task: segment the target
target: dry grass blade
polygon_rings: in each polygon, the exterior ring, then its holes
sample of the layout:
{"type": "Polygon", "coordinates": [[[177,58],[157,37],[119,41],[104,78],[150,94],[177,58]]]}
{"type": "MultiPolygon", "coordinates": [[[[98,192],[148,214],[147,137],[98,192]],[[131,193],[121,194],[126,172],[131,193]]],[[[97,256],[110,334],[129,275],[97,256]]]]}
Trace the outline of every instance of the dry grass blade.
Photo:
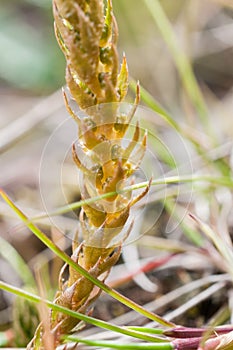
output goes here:
{"type": "Polygon", "coordinates": [[[17,141],[27,135],[31,130],[35,128],[42,122],[51,115],[55,113],[63,106],[62,99],[59,98],[61,94],[60,91],[58,91],[48,97],[44,98],[31,109],[21,117],[14,121],[4,128],[5,129],[0,130],[0,153],[4,152],[11,147],[14,146],[17,141]]]}

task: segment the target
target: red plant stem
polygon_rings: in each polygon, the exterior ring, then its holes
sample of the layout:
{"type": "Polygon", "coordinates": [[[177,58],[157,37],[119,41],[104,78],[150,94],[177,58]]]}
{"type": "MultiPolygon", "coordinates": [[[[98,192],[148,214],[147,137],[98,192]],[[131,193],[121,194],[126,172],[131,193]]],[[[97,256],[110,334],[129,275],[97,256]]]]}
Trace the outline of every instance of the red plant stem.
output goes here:
{"type": "Polygon", "coordinates": [[[197,350],[201,341],[202,338],[200,337],[196,337],[198,338],[181,339],[177,339],[173,341],[172,342],[173,347],[174,345],[174,349],[179,350],[197,350]]]}
{"type": "Polygon", "coordinates": [[[170,329],[164,331],[163,334],[170,337],[179,338],[190,338],[201,337],[206,333],[213,335],[213,334],[217,336],[218,335],[225,334],[233,330],[233,326],[231,325],[229,326],[225,326],[214,328],[209,327],[205,328],[196,328],[182,327],[177,327],[170,329]]]}
{"type": "Polygon", "coordinates": [[[164,265],[165,264],[172,258],[177,254],[171,254],[169,255],[168,255],[159,259],[154,260],[147,263],[138,269],[128,274],[124,277],[111,281],[108,285],[115,288],[117,286],[127,282],[133,279],[133,277],[134,277],[141,273],[145,273],[164,265]]]}

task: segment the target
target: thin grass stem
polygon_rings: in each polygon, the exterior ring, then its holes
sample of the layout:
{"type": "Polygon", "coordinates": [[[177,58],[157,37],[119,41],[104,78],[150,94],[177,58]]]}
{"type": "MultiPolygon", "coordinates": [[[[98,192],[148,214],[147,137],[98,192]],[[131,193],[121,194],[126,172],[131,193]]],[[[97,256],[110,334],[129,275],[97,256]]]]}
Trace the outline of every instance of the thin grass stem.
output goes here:
{"type": "Polygon", "coordinates": [[[8,262],[14,269],[18,274],[21,279],[26,286],[35,287],[36,287],[35,279],[34,278],[32,273],[30,269],[26,263],[16,250],[14,247],[1,237],[0,238],[0,245],[1,249],[0,254],[4,259],[8,261],[8,262]]]}
{"type": "Polygon", "coordinates": [[[146,310],[141,306],[137,304],[131,300],[122,295],[91,275],[86,270],[76,263],[65,253],[48,238],[39,228],[29,221],[29,220],[24,214],[11,200],[4,191],[0,190],[0,194],[3,198],[21,219],[26,225],[39,239],[42,242],[52,251],[66,263],[83,276],[89,280],[98,287],[117,300],[130,308],[143,315],[149,319],[168,327],[174,326],[174,324],[165,320],[161,317],[153,313],[146,310]]]}
{"type": "Polygon", "coordinates": [[[177,39],[170,23],[163,9],[158,0],[143,0],[148,9],[151,15],[162,35],[169,48],[183,83],[185,89],[192,102],[198,113],[201,121],[207,130],[210,131],[211,126],[209,121],[207,108],[201,92],[195,77],[190,63],[187,57],[180,47],[179,47],[177,39]]]}
{"type": "MultiPolygon", "coordinates": [[[[85,205],[89,205],[103,199],[109,198],[117,194],[135,190],[142,189],[147,187],[150,181],[146,181],[140,183],[125,187],[126,188],[120,190],[106,193],[102,195],[83,200],[66,205],[59,208],[46,214],[39,215],[28,219],[28,223],[41,219],[46,218],[49,216],[55,216],[59,215],[64,214],[73,210],[78,209],[85,205]]],[[[184,176],[175,176],[167,177],[160,179],[155,179],[151,181],[151,186],[166,185],[173,185],[184,183],[195,183],[208,182],[212,185],[219,185],[228,187],[233,189],[233,179],[227,176],[222,176],[216,177],[209,175],[186,175],[184,176]]]]}
{"type": "Polygon", "coordinates": [[[145,343],[121,344],[115,342],[103,341],[94,341],[86,339],[82,339],[74,336],[68,336],[64,338],[69,341],[77,342],[92,346],[104,348],[119,349],[128,350],[141,349],[145,350],[149,349],[154,350],[170,350],[174,349],[174,346],[170,343],[163,343],[157,344],[145,343]]]}
{"type": "Polygon", "coordinates": [[[16,295],[23,298],[28,300],[34,303],[43,303],[53,310],[63,313],[67,315],[88,323],[98,327],[129,336],[147,341],[161,342],[165,340],[152,336],[123,327],[117,326],[109,323],[86,315],[69,309],[60,305],[54,303],[38,296],[32,293],[27,292],[21,289],[6,283],[0,280],[0,289],[16,295]]]}

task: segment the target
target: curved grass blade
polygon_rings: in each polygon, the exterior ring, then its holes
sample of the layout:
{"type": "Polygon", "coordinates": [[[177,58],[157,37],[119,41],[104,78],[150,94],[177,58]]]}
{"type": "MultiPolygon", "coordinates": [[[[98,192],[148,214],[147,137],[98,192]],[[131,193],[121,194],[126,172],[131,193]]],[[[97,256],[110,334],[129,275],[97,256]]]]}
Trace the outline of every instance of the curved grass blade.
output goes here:
{"type": "Polygon", "coordinates": [[[164,329],[155,328],[145,327],[129,326],[126,328],[130,329],[144,333],[151,334],[160,334],[160,335],[164,333],[164,329]]]}
{"type": "MultiPolygon", "coordinates": [[[[125,187],[125,188],[116,192],[115,191],[106,193],[102,195],[90,198],[91,199],[82,200],[61,207],[56,209],[57,210],[52,211],[47,214],[38,215],[28,219],[27,223],[34,222],[41,219],[46,218],[50,216],[55,216],[67,213],[73,210],[79,209],[84,205],[89,205],[106,198],[109,198],[117,194],[135,190],[142,189],[147,187],[150,181],[146,181],[140,183],[125,187]]],[[[160,179],[156,179],[151,181],[151,186],[167,185],[171,184],[171,185],[175,184],[188,183],[209,182],[212,185],[220,185],[228,187],[233,189],[233,179],[227,176],[222,176],[216,177],[208,175],[188,175],[184,176],[173,176],[167,177],[160,179]]]]}
{"type": "Polygon", "coordinates": [[[2,281],[0,281],[0,289],[4,290],[11,293],[35,303],[39,303],[41,302],[47,305],[51,309],[68,315],[95,326],[132,337],[147,341],[161,342],[165,341],[160,338],[148,335],[123,327],[117,326],[105,321],[99,320],[81,313],[76,312],[47,300],[40,297],[32,293],[27,292],[19,288],[13,286],[2,281]]]}
{"type": "Polygon", "coordinates": [[[211,240],[226,263],[227,267],[228,267],[228,271],[232,277],[233,279],[233,254],[232,250],[220,235],[212,229],[209,225],[205,223],[193,214],[189,213],[190,217],[195,221],[202,232],[211,240]]]}
{"type": "Polygon", "coordinates": [[[0,190],[0,194],[2,197],[27,226],[40,240],[42,242],[52,251],[65,262],[69,265],[75,270],[105,292],[109,295],[123,304],[134,310],[144,316],[151,320],[168,327],[174,326],[173,323],[165,320],[161,317],[153,313],[148,311],[141,306],[135,303],[131,300],[116,291],[108,286],[106,284],[95,278],[73,260],[57,246],[36,226],[32,223],[29,220],[24,214],[11,200],[6,194],[3,190],[0,190]]]}
{"type": "Polygon", "coordinates": [[[199,87],[195,77],[190,63],[187,57],[180,47],[179,47],[177,39],[174,33],[171,25],[159,1],[157,0],[143,0],[162,35],[171,53],[181,78],[185,89],[198,113],[200,117],[202,123],[209,132],[211,128],[208,116],[207,106],[206,105],[201,91],[199,87]]]}
{"type": "Polygon", "coordinates": [[[35,280],[31,271],[24,260],[23,259],[19,254],[14,247],[1,237],[0,238],[0,248],[1,246],[0,254],[13,268],[17,273],[25,285],[28,286],[35,287],[36,285],[35,280]]]}
{"type": "Polygon", "coordinates": [[[116,349],[129,350],[145,350],[149,349],[154,350],[170,350],[175,349],[173,345],[170,342],[157,344],[151,343],[134,343],[128,344],[130,343],[124,344],[120,344],[115,342],[103,341],[95,341],[84,339],[79,338],[74,336],[68,336],[64,338],[68,341],[77,342],[77,343],[81,343],[95,347],[106,348],[116,349]]]}

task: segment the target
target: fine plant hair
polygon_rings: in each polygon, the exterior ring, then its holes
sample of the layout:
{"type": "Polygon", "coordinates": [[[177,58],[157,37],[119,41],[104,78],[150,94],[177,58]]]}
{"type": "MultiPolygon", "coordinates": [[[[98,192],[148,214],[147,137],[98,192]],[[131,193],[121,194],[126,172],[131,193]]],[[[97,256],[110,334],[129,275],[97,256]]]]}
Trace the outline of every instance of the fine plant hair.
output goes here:
{"type": "MultiPolygon", "coordinates": [[[[53,7],[56,38],[66,58],[66,75],[67,89],[63,91],[66,107],[78,126],[78,140],[73,146],[73,159],[83,177],[83,199],[90,199],[93,195],[93,191],[98,195],[102,195],[112,192],[116,192],[112,196],[98,202],[98,205],[83,205],[77,224],[77,233],[72,246],[72,260],[86,270],[94,277],[104,281],[108,275],[112,266],[115,265],[120,255],[122,242],[130,233],[133,223],[128,224],[125,230],[125,226],[130,214],[130,208],[148,192],[149,186],[136,197],[122,193],[118,190],[125,186],[128,180],[139,166],[146,148],[146,133],[141,136],[138,122],[135,128],[132,139],[124,148],[121,143],[137,107],[139,100],[139,85],[134,105],[126,116],[119,111],[119,103],[123,101],[127,93],[128,85],[128,70],[125,56],[119,72],[118,65],[117,41],[118,35],[117,24],[113,13],[111,0],[106,1],[100,0],[89,1],[85,0],[53,0],[53,7]],[[76,103],[80,109],[85,112],[85,117],[81,117],[73,111],[70,101],[76,103]],[[134,163],[130,158],[134,153],[134,163]]],[[[80,313],[88,313],[92,304],[102,291],[70,266],[64,265],[60,273],[59,288],[55,296],[54,303],[80,313]],[[68,277],[64,276],[68,268],[68,277]]],[[[39,326],[32,341],[28,344],[28,349],[44,349],[49,331],[52,336],[53,348],[62,343],[62,337],[68,334],[78,325],[79,321],[72,317],[53,310],[46,325],[42,322],[39,326]]]]}

